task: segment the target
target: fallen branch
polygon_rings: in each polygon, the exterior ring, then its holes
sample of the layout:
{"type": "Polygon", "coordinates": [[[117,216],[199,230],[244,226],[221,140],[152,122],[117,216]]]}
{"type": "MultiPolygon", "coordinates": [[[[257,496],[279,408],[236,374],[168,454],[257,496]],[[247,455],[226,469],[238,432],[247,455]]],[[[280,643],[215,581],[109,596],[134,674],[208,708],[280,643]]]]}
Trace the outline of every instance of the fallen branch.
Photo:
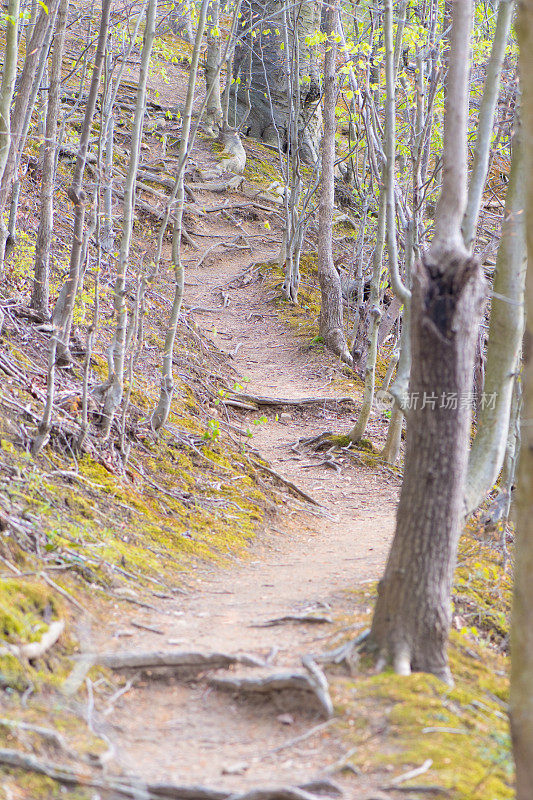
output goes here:
{"type": "Polygon", "coordinates": [[[93,754],[81,754],[70,747],[62,735],[58,732],[52,729],[30,723],[20,720],[13,720],[6,718],[0,718],[0,727],[4,727],[14,731],[25,731],[33,733],[39,736],[54,747],[63,752],[70,758],[76,760],[81,760],[89,764],[96,765],[100,765],[100,756],[93,754]]]}
{"type": "Polygon", "coordinates": [[[332,398],[332,397],[288,398],[258,396],[241,393],[235,393],[229,392],[228,398],[244,402],[253,403],[259,406],[268,406],[272,407],[287,406],[293,407],[319,405],[325,408],[334,409],[338,406],[344,404],[355,405],[354,399],[350,397],[332,398]]]}
{"type": "Polygon", "coordinates": [[[320,503],[291,481],[285,478],[278,473],[257,460],[250,457],[248,457],[251,463],[273,477],[292,490],[296,494],[315,506],[320,508],[324,507],[320,503]]]}
{"type": "Polygon", "coordinates": [[[433,759],[428,759],[419,767],[411,770],[391,780],[389,786],[392,787],[396,787],[401,784],[414,778],[426,773],[430,769],[433,764],[433,759]]]}

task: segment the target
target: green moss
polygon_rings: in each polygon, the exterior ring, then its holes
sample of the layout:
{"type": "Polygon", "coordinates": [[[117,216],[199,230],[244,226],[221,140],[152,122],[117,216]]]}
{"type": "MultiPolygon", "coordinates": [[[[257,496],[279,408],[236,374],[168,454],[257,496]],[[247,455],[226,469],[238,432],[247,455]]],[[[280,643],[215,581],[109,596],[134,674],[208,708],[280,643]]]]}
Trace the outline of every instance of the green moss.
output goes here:
{"type": "MultiPolygon", "coordinates": [[[[480,615],[484,623],[478,627],[469,625],[450,632],[449,659],[455,684],[452,689],[433,676],[419,673],[401,678],[390,671],[372,675],[372,665],[365,660],[356,679],[336,679],[333,689],[343,728],[351,744],[359,745],[352,762],[365,772],[391,770],[391,776],[419,766],[429,759],[433,762],[431,769],[422,776],[408,782],[416,796],[416,785],[435,785],[455,800],[505,799],[514,797],[512,757],[507,712],[509,685],[507,656],[499,651],[502,620],[486,611],[496,589],[506,595],[510,580],[499,565],[495,549],[477,540],[475,528],[470,525],[462,538],[455,590],[468,598],[468,608],[480,615]],[[367,726],[356,725],[358,719],[371,720],[379,735],[369,735],[367,726]]],[[[356,620],[365,627],[369,621],[368,601],[376,594],[367,590],[359,598],[364,611],[356,620]]],[[[455,601],[456,624],[465,612],[455,601]]],[[[502,604],[505,612],[508,597],[502,604]]]]}
{"type": "Polygon", "coordinates": [[[32,641],[39,640],[48,626],[43,617],[47,614],[56,615],[57,607],[56,601],[50,589],[35,581],[25,580],[14,578],[0,579],[0,633],[4,639],[17,644],[32,641]]]}

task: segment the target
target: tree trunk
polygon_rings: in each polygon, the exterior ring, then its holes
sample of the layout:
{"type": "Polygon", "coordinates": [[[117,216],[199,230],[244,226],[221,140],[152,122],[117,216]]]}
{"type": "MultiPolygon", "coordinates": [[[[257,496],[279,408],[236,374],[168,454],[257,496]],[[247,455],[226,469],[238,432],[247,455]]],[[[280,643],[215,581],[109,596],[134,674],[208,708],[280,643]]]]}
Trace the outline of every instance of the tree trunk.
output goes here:
{"type": "Polygon", "coordinates": [[[189,149],[192,145],[189,140],[196,79],[198,68],[202,38],[207,16],[208,0],[203,0],[200,8],[195,41],[192,56],[187,93],[182,119],[182,126],[178,166],[173,196],[176,202],[172,246],[172,259],[175,285],[173,301],[165,335],[159,399],[150,419],[152,428],[157,432],[165,425],[170,413],[175,386],[173,378],[173,362],[174,348],[184,291],[184,269],[181,259],[181,236],[185,194],[184,193],[184,179],[189,149]]]}
{"type": "Polygon", "coordinates": [[[44,148],[40,198],[41,210],[36,243],[34,277],[30,306],[45,317],[49,316],[49,257],[51,246],[53,223],[53,194],[55,178],[55,156],[57,144],[57,126],[60,100],[62,60],[68,11],[68,0],[61,0],[59,10],[57,28],[52,50],[44,148]]]}
{"type": "Polygon", "coordinates": [[[139,162],[146,105],[146,91],[153,43],[155,36],[155,24],[157,12],[157,0],[149,0],[146,11],[145,25],[133,123],[130,146],[131,151],[124,189],[122,234],[116,275],[114,304],[116,319],[116,325],[114,335],[108,351],[109,376],[103,390],[102,427],[104,435],[108,435],[115,416],[123,397],[124,371],[128,323],[128,309],[126,301],[126,281],[134,222],[136,177],[139,162]]]}
{"type": "Polygon", "coordinates": [[[78,288],[86,203],[86,196],[83,190],[83,177],[87,156],[93,116],[100,84],[105,52],[111,6],[111,0],[103,0],[101,12],[100,27],[91,80],[80,137],[78,152],[71,185],[67,193],[74,206],[74,227],[68,276],[59,294],[53,313],[53,322],[58,336],[57,356],[59,361],[65,364],[70,362],[69,341],[73,309],[78,288]]]}
{"type": "Polygon", "coordinates": [[[530,800],[533,781],[533,629],[531,621],[533,601],[533,427],[530,422],[533,417],[533,269],[533,184],[532,171],[533,165],[533,0],[520,0],[517,30],[520,52],[520,65],[522,100],[522,134],[526,157],[526,200],[527,246],[530,265],[526,276],[526,328],[525,332],[522,381],[523,393],[523,409],[522,444],[518,476],[517,519],[517,533],[515,559],[515,578],[511,638],[511,681],[510,704],[511,729],[516,772],[516,800],[530,800]]]}
{"type": "Polygon", "coordinates": [[[506,446],[514,384],[519,359],[524,323],[523,305],[525,276],[527,268],[526,229],[524,216],[526,169],[522,143],[518,132],[514,145],[510,179],[508,186],[505,211],[493,285],[484,387],[478,416],[476,433],[470,452],[465,497],[465,514],[471,514],[483,500],[496,481],[503,462],[506,446]]]}
{"type": "Polygon", "coordinates": [[[462,226],[463,235],[466,248],[470,251],[474,242],[488,167],[495,112],[499,94],[501,71],[505,57],[506,49],[514,8],[514,0],[500,0],[498,6],[497,19],[490,59],[487,65],[483,93],[478,120],[476,146],[467,204],[462,226]]]}
{"type": "Polygon", "coordinates": [[[318,258],[318,275],[321,293],[321,302],[319,322],[319,331],[327,347],[349,365],[353,362],[347,346],[344,332],[343,313],[343,299],[340,278],[333,262],[332,248],[334,195],[335,136],[336,123],[335,112],[338,89],[336,77],[336,35],[338,12],[337,0],[333,0],[327,9],[326,22],[327,36],[324,67],[324,133],[322,143],[321,180],[319,211],[318,258]]]}
{"type": "MultiPolygon", "coordinates": [[[[10,0],[8,7],[8,17],[6,25],[4,60],[0,90],[0,178],[2,178],[6,167],[11,141],[10,110],[15,85],[18,48],[19,0],[10,0]]],[[[0,266],[0,275],[2,271],[0,266]]]]}
{"type": "Polygon", "coordinates": [[[3,213],[6,207],[16,175],[16,167],[18,154],[24,145],[23,134],[27,112],[44,41],[49,27],[53,23],[58,0],[51,0],[47,7],[41,8],[33,28],[31,38],[22,70],[17,85],[17,92],[11,115],[11,136],[9,152],[0,187],[0,272],[2,271],[6,244],[9,230],[5,223],[3,213]]]}
{"type": "Polygon", "coordinates": [[[320,88],[316,82],[313,49],[305,43],[305,38],[318,28],[318,2],[300,2],[286,9],[281,0],[244,0],[241,13],[247,22],[235,51],[233,92],[231,97],[230,120],[238,125],[246,117],[245,132],[251,136],[286,150],[293,146],[299,146],[302,162],[314,163],[318,156],[321,123],[319,106],[320,88]],[[297,141],[292,141],[290,128],[291,104],[298,106],[298,118],[295,128],[297,141]],[[288,64],[297,60],[299,79],[289,92],[291,76],[288,64]],[[288,48],[284,43],[288,38],[288,48]]]}
{"type": "Polygon", "coordinates": [[[205,116],[206,122],[216,136],[217,131],[215,129],[216,125],[222,123],[222,110],[220,84],[221,39],[219,25],[220,4],[219,0],[211,0],[208,12],[207,29],[207,47],[205,67],[206,93],[208,98],[205,116]]]}
{"type": "Polygon", "coordinates": [[[390,660],[399,674],[409,674],[411,670],[428,671],[449,682],[451,678],[447,656],[447,642],[451,621],[450,595],[462,518],[463,497],[471,419],[471,396],[474,353],[484,296],[484,282],[479,264],[464,248],[460,227],[466,201],[468,80],[472,3],[454,2],[444,123],[443,184],[436,215],[436,234],[430,248],[416,264],[412,275],[411,324],[412,367],[407,410],[407,442],[404,473],[395,534],[380,587],[368,646],[378,652],[380,665],[390,660]]]}

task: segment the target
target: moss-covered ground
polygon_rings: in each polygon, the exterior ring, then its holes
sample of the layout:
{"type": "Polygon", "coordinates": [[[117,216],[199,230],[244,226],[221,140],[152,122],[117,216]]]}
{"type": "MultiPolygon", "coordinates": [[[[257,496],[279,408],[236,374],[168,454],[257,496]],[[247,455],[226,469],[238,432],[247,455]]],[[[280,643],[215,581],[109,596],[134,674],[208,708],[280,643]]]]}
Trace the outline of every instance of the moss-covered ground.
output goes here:
{"type": "MultiPolygon", "coordinates": [[[[455,684],[452,689],[432,676],[419,673],[401,678],[389,670],[377,675],[363,658],[353,677],[336,676],[332,682],[334,697],[348,749],[355,748],[346,766],[362,774],[380,775],[383,786],[391,786],[394,778],[426,764],[426,772],[403,783],[402,797],[410,789],[413,797],[427,795],[449,797],[455,800],[503,800],[514,797],[512,756],[507,710],[509,683],[506,644],[509,624],[511,581],[510,573],[501,569],[502,558],[497,546],[471,523],[461,540],[454,586],[454,622],[449,645],[449,658],[455,684]]],[[[359,612],[343,621],[360,630],[369,624],[376,590],[372,587],[354,597],[359,612]]]]}

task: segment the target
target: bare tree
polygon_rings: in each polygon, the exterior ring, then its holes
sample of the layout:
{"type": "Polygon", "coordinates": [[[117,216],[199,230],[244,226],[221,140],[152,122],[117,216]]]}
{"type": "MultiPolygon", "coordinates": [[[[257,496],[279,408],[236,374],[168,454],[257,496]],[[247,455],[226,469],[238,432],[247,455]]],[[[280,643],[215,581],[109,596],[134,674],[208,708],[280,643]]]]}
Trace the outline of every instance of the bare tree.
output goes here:
{"type": "Polygon", "coordinates": [[[10,0],[7,11],[5,53],[0,90],[0,179],[4,175],[11,143],[11,126],[10,122],[11,106],[15,83],[18,51],[19,0],[10,0]]]}
{"type": "Polygon", "coordinates": [[[209,0],[202,0],[190,69],[188,87],[183,116],[178,166],[174,196],[176,203],[175,215],[173,228],[172,259],[174,269],[175,291],[164,343],[160,397],[151,417],[151,425],[157,432],[166,422],[169,415],[175,386],[172,367],[175,342],[184,289],[184,270],[181,258],[181,241],[184,200],[184,177],[190,144],[189,139],[196,78],[197,77],[202,38],[206,21],[209,0]]]}
{"type": "Polygon", "coordinates": [[[105,435],[109,433],[115,414],[122,400],[128,323],[128,311],[126,299],[126,281],[134,219],[136,178],[139,161],[146,104],[146,91],[153,43],[155,36],[155,24],[157,9],[157,0],[149,0],[147,7],[142,51],[130,148],[130,157],[124,192],[122,233],[115,286],[115,295],[114,304],[117,323],[113,338],[108,351],[108,379],[103,389],[102,427],[105,435]]]}
{"type": "Polygon", "coordinates": [[[515,576],[511,639],[511,681],[510,704],[511,729],[516,770],[516,800],[529,800],[533,783],[533,632],[531,621],[531,609],[533,605],[533,467],[533,368],[532,352],[533,332],[533,271],[530,266],[533,261],[533,153],[533,0],[520,0],[517,30],[520,52],[519,56],[522,97],[522,132],[526,161],[526,199],[528,268],[527,272],[525,300],[526,312],[522,383],[523,390],[522,443],[518,475],[517,532],[515,559],[515,576]]]}
{"type": "Polygon", "coordinates": [[[61,71],[68,11],[68,0],[60,0],[56,33],[54,39],[51,59],[42,172],[40,195],[41,210],[36,244],[33,288],[32,289],[31,306],[45,318],[49,315],[49,265],[54,215],[53,193],[55,181],[55,171],[57,140],[57,125],[60,101],[61,81],[61,71]]]}
{"type": "Polygon", "coordinates": [[[335,139],[336,122],[335,113],[338,91],[336,72],[336,52],[338,7],[337,0],[331,0],[326,11],[325,24],[328,37],[325,46],[324,77],[324,107],[323,111],[324,129],[321,156],[321,184],[319,208],[318,274],[321,292],[319,330],[327,347],[342,358],[346,363],[351,364],[352,359],[346,343],[343,319],[343,298],[339,275],[333,262],[332,247],[334,197],[335,139]]]}
{"type": "Polygon", "coordinates": [[[461,224],[466,202],[467,156],[468,81],[472,2],[453,2],[444,125],[443,182],[436,213],[434,240],[414,267],[411,306],[412,364],[410,386],[410,406],[407,411],[407,443],[404,474],[395,533],[383,578],[380,582],[369,644],[378,653],[380,665],[391,660],[397,673],[407,674],[414,670],[431,672],[447,681],[451,680],[447,656],[447,642],[451,621],[450,595],[461,523],[472,405],[468,401],[472,386],[474,352],[485,289],[480,265],[465,249],[461,233],[461,224]]]}
{"type": "Polygon", "coordinates": [[[55,18],[58,0],[52,0],[49,4],[40,8],[33,29],[26,56],[17,84],[17,92],[11,113],[11,127],[10,146],[0,185],[0,273],[3,268],[4,258],[9,229],[5,222],[3,213],[10,195],[16,175],[16,166],[18,162],[18,156],[24,146],[24,140],[29,124],[28,112],[33,88],[46,35],[55,18]]]}
{"type": "Polygon", "coordinates": [[[492,291],[489,333],[486,357],[484,389],[478,412],[476,432],[470,451],[465,496],[465,513],[469,514],[476,509],[497,480],[505,455],[514,385],[519,363],[524,324],[523,306],[525,277],[527,268],[526,231],[524,212],[527,171],[520,134],[514,144],[510,177],[507,191],[505,211],[492,291]]]}
{"type": "Polygon", "coordinates": [[[205,68],[206,92],[208,99],[205,115],[207,125],[212,129],[214,134],[216,131],[216,126],[221,123],[223,114],[222,109],[220,83],[221,37],[219,25],[220,19],[220,0],[211,0],[208,13],[207,26],[207,46],[205,68]]]}
{"type": "Polygon", "coordinates": [[[85,109],[75,167],[71,184],[68,191],[69,198],[74,205],[74,227],[69,269],[69,273],[56,302],[53,313],[53,322],[57,335],[57,359],[63,363],[69,363],[71,359],[69,348],[70,331],[75,300],[78,289],[86,207],[86,195],[83,189],[83,178],[87,156],[92,122],[102,74],[111,7],[111,0],[102,0],[99,35],[94,60],[90,87],[85,109]]]}

